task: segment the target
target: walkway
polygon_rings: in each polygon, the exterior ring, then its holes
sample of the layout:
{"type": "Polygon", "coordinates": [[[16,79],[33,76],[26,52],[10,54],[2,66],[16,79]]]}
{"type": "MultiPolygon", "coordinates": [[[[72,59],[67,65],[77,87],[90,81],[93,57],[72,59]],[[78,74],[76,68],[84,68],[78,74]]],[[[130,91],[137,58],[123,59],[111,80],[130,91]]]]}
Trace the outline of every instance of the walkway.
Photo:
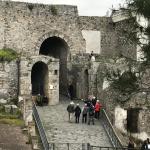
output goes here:
{"type": "MultiPolygon", "coordinates": [[[[77,143],[89,143],[93,145],[102,146],[111,146],[111,145],[108,138],[100,121],[95,120],[95,125],[91,125],[83,124],[82,125],[81,120],[79,124],[74,123],[74,120],[72,124],[68,122],[68,114],[66,110],[69,101],[65,102],[64,101],[59,104],[54,106],[48,106],[38,107],[38,111],[47,135],[49,143],[76,143],[76,145],[78,145],[77,143]]],[[[84,105],[83,104],[82,102],[80,106],[84,105]]],[[[75,101],[74,101],[75,103],[77,102],[75,101]]]]}

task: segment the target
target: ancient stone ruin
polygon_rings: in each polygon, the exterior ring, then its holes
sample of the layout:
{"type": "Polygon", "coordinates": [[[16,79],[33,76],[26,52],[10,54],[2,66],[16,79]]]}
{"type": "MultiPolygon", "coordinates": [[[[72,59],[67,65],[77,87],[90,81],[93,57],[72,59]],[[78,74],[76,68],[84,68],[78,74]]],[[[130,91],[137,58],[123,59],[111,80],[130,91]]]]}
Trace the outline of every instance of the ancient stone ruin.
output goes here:
{"type": "Polygon", "coordinates": [[[16,98],[23,112],[25,120],[29,119],[30,121],[32,100],[36,95],[40,94],[48,97],[48,105],[54,105],[59,103],[61,95],[67,95],[69,86],[73,86],[73,97],[79,99],[86,98],[88,94],[93,94],[102,99],[107,111],[109,112],[113,124],[123,132],[127,132],[127,125],[129,130],[137,129],[134,133],[139,136],[145,137],[150,136],[150,129],[148,125],[150,120],[149,109],[143,104],[138,104],[139,109],[138,110],[135,100],[128,102],[123,106],[111,99],[105,83],[105,77],[103,76],[103,72],[107,59],[111,65],[111,58],[117,57],[122,54],[136,59],[136,45],[132,45],[128,42],[124,42],[125,40],[124,29],[130,25],[130,21],[135,21],[135,18],[129,19],[118,14],[115,14],[110,17],[93,17],[79,16],[78,11],[76,6],[58,5],[48,5],[16,2],[4,1],[0,1],[0,49],[10,48],[18,54],[17,58],[11,61],[0,60],[0,99],[11,101],[16,98]],[[91,62],[89,57],[92,50],[96,58],[94,62],[91,62]],[[133,122],[133,117],[137,123],[135,128],[133,124],[129,125],[129,122],[133,122]],[[110,105],[105,105],[110,102],[110,105]]]}

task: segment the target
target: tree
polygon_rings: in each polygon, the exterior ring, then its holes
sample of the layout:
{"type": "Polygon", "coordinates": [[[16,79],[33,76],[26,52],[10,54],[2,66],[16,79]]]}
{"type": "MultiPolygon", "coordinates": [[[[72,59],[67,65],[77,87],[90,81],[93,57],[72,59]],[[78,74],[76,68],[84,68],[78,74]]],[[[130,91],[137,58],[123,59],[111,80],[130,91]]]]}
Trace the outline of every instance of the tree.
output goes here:
{"type": "MultiPolygon", "coordinates": [[[[145,98],[147,99],[150,94],[150,79],[149,81],[150,73],[150,40],[149,42],[150,36],[150,24],[148,23],[147,22],[147,26],[143,26],[137,22],[133,20],[132,30],[130,26],[124,34],[126,37],[126,42],[135,43],[140,47],[143,54],[144,55],[141,62],[139,62],[136,60],[121,55],[121,56],[118,60],[124,57],[124,61],[128,69],[127,69],[123,71],[123,69],[118,67],[117,69],[108,69],[106,74],[107,78],[111,83],[111,85],[121,96],[124,102],[128,100],[134,95],[141,92],[146,94],[145,98]]],[[[126,0],[127,5],[128,6],[120,11],[124,11],[128,13],[129,18],[140,16],[145,18],[145,20],[149,21],[150,17],[150,0],[126,0]]]]}

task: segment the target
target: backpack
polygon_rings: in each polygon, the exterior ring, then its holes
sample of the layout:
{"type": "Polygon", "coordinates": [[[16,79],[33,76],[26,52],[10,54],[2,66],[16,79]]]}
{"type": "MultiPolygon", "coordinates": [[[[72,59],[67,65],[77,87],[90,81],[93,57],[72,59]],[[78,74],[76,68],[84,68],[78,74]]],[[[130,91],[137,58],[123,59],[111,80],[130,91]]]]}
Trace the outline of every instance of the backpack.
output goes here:
{"type": "Polygon", "coordinates": [[[94,115],[94,108],[90,107],[89,111],[89,115],[92,116],[94,115]]]}
{"type": "Polygon", "coordinates": [[[67,110],[69,113],[74,113],[74,105],[68,105],[67,110]]]}
{"type": "Polygon", "coordinates": [[[88,110],[88,107],[84,107],[82,113],[82,114],[86,115],[84,114],[87,114],[88,110]]]}

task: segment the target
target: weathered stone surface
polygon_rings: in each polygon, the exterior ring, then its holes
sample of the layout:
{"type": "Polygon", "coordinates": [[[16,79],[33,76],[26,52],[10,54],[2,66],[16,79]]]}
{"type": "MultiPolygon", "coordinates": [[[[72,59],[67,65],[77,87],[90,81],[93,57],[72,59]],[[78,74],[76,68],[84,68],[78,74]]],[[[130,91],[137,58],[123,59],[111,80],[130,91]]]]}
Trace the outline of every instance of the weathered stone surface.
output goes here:
{"type": "Polygon", "coordinates": [[[0,100],[0,104],[3,105],[7,103],[7,100],[1,99],[0,100]]]}
{"type": "MultiPolygon", "coordinates": [[[[67,84],[71,81],[74,88],[75,97],[82,98],[86,98],[89,93],[101,98],[104,106],[109,111],[109,115],[113,124],[115,119],[114,111],[117,104],[115,100],[113,100],[111,90],[105,91],[102,90],[104,77],[103,70],[105,66],[104,62],[101,61],[102,57],[98,59],[96,56],[96,61],[93,65],[88,61],[90,57],[86,53],[86,42],[82,34],[82,30],[92,31],[96,31],[100,32],[100,43],[101,56],[105,56],[110,57],[123,55],[133,57],[131,58],[136,58],[136,45],[132,44],[125,39],[128,38],[124,35],[124,31],[128,30],[130,23],[135,19],[128,20],[128,19],[120,21],[114,22],[111,17],[92,17],[78,16],[77,6],[67,6],[63,5],[61,6],[36,4],[16,2],[6,1],[0,1],[0,49],[4,48],[4,47],[13,49],[21,55],[20,63],[13,61],[0,63],[0,98],[9,99],[15,98],[19,95],[24,98],[24,107],[25,114],[27,113],[27,120],[32,120],[30,109],[26,108],[27,106],[25,101],[25,97],[31,95],[32,86],[31,82],[32,68],[34,64],[41,61],[48,66],[48,75],[49,81],[47,80],[48,84],[45,88],[49,99],[49,104],[57,104],[59,101],[59,86],[58,82],[64,82],[66,91],[67,91],[67,84]],[[62,71],[58,61],[51,57],[39,54],[40,48],[44,41],[51,37],[57,37],[64,41],[68,50],[64,57],[66,57],[66,68],[62,71]],[[65,76],[63,81],[59,79],[60,75],[65,76]],[[25,110],[29,110],[29,115],[25,110]]],[[[136,106],[146,103],[143,100],[140,104],[138,99],[128,102],[122,107],[136,106]]],[[[150,128],[141,123],[141,131],[149,131],[150,128]]],[[[150,113],[144,110],[143,110],[140,115],[145,118],[144,121],[150,120],[149,117],[144,117],[144,113],[150,113]]],[[[149,76],[145,77],[149,79],[149,76]]]]}

